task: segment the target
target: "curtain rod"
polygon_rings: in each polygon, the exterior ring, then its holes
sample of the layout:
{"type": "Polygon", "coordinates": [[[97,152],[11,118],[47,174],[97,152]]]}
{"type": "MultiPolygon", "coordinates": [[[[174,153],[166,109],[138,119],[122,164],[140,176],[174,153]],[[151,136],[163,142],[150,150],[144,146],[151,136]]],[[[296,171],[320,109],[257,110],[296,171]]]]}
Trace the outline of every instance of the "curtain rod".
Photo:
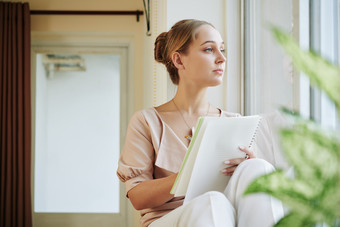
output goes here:
{"type": "Polygon", "coordinates": [[[139,10],[133,11],[83,11],[65,10],[32,10],[30,11],[31,15],[136,15],[137,22],[139,22],[139,16],[142,15],[143,15],[143,11],[139,10]]]}

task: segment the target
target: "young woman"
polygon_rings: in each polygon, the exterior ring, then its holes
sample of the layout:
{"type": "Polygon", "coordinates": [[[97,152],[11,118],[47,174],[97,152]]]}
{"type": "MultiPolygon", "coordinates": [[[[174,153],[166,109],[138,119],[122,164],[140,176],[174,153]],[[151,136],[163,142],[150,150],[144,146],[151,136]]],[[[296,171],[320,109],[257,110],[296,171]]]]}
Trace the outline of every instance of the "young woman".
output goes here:
{"type": "Polygon", "coordinates": [[[247,148],[239,147],[245,154],[245,158],[225,160],[225,163],[232,166],[222,170],[221,174],[232,176],[224,193],[216,192],[208,192],[183,205],[184,197],[174,197],[170,192],[186,152],[198,118],[202,116],[231,117],[237,117],[239,114],[229,113],[213,106],[207,101],[207,87],[221,85],[225,68],[224,43],[218,31],[209,23],[197,20],[182,20],[175,24],[170,30],[159,35],[155,43],[155,60],[165,65],[173,83],[178,86],[175,97],[170,101],[160,106],[143,110],[135,113],[131,120],[127,131],[126,140],[119,162],[117,173],[121,181],[125,182],[127,195],[133,205],[141,214],[141,225],[153,227],[180,226],[186,227],[193,226],[197,227],[202,226],[271,226],[283,216],[282,204],[268,196],[255,194],[243,197],[242,193],[250,182],[259,175],[268,173],[274,169],[268,162],[256,158],[253,152],[247,148]]]}

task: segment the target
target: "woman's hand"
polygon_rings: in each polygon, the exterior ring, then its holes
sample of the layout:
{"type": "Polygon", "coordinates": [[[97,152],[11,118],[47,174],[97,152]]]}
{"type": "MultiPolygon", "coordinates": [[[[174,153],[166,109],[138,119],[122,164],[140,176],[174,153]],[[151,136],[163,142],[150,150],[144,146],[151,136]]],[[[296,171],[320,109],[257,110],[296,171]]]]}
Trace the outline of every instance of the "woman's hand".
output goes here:
{"type": "Polygon", "coordinates": [[[253,151],[252,151],[248,148],[243,146],[239,146],[239,149],[246,154],[244,158],[238,158],[229,160],[224,162],[225,164],[229,166],[230,167],[224,168],[221,172],[226,176],[232,176],[235,170],[240,163],[248,159],[256,158],[256,157],[253,151]]]}

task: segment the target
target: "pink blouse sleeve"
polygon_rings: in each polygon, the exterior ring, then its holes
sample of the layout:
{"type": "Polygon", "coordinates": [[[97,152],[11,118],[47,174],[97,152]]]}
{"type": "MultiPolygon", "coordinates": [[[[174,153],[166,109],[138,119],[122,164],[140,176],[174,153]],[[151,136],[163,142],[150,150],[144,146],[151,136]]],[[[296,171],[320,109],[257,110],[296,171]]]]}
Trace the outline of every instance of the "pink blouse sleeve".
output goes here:
{"type": "Polygon", "coordinates": [[[118,164],[117,174],[120,180],[125,183],[126,188],[126,192],[127,192],[140,183],[147,180],[153,179],[153,175],[154,161],[155,157],[153,145],[152,145],[150,129],[142,113],[143,112],[138,112],[133,115],[130,121],[127,131],[125,142],[122,151],[118,164]]]}

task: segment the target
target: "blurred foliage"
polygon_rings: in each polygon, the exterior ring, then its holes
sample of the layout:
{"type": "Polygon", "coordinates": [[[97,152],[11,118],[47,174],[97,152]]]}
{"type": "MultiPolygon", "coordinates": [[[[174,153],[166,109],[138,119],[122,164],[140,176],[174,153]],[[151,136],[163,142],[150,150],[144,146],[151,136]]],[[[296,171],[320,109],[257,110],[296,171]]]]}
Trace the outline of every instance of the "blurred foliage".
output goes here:
{"type": "MultiPolygon", "coordinates": [[[[313,226],[318,223],[325,223],[329,226],[339,226],[340,200],[339,173],[340,173],[340,141],[338,132],[325,129],[312,120],[303,119],[300,115],[283,108],[283,111],[291,121],[293,125],[281,129],[280,133],[281,137],[281,146],[287,160],[294,167],[294,177],[288,177],[283,170],[278,170],[269,174],[260,177],[250,184],[245,194],[263,192],[279,199],[289,207],[289,213],[278,222],[275,226],[287,226],[291,227],[298,226],[313,226]]],[[[273,28],[272,31],[276,39],[291,58],[294,65],[297,69],[303,72],[309,77],[311,82],[325,92],[334,103],[339,113],[340,99],[340,69],[313,52],[300,49],[299,45],[289,36],[277,28],[273,28]]]]}

